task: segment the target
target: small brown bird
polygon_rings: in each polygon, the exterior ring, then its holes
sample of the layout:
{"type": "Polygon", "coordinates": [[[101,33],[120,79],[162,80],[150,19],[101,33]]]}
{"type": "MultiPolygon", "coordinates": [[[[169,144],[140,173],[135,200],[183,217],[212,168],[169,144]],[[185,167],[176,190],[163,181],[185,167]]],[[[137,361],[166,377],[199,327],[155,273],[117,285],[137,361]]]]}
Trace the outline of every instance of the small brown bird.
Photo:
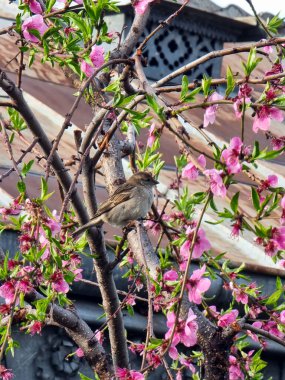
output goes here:
{"type": "Polygon", "coordinates": [[[150,173],[146,172],[138,172],[131,176],[124,184],[120,185],[112,195],[104,202],[100,206],[94,217],[87,223],[75,231],[72,235],[73,237],[77,236],[90,227],[100,225],[105,222],[118,227],[125,227],[129,222],[143,218],[146,216],[153,202],[153,187],[160,183],[154,179],[150,173]]]}

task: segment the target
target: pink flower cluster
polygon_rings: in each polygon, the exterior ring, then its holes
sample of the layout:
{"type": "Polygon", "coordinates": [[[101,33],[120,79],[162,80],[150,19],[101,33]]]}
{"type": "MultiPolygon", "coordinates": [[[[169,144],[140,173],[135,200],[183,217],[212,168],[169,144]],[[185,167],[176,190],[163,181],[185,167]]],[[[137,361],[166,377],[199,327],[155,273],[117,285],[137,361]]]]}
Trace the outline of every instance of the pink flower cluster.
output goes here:
{"type": "Polygon", "coordinates": [[[211,169],[204,171],[204,174],[209,177],[210,181],[210,186],[211,190],[214,195],[219,196],[223,198],[226,196],[226,191],[227,191],[226,187],[223,182],[223,177],[224,173],[223,170],[211,169]]]}
{"type": "Polygon", "coordinates": [[[242,166],[240,162],[241,157],[250,154],[251,149],[248,147],[244,148],[243,143],[239,137],[234,137],[230,140],[230,144],[228,148],[223,150],[221,156],[224,160],[226,164],[228,173],[233,174],[240,173],[242,169],[242,166]]]}
{"type": "Polygon", "coordinates": [[[25,294],[30,292],[33,288],[32,285],[28,279],[22,279],[18,281],[14,280],[6,281],[0,288],[0,296],[5,299],[5,303],[9,305],[13,303],[15,299],[16,303],[18,301],[15,298],[16,292],[25,294]]]}
{"type": "Polygon", "coordinates": [[[126,369],[128,368],[120,368],[118,367],[116,371],[116,375],[119,380],[144,380],[144,375],[141,373],[137,371],[131,370],[126,369]]]}
{"type": "Polygon", "coordinates": [[[167,315],[167,326],[169,329],[165,335],[165,339],[169,339],[172,334],[173,328],[175,328],[175,331],[169,352],[169,356],[175,361],[178,357],[178,352],[176,346],[181,343],[188,347],[194,346],[197,342],[197,336],[198,326],[195,320],[196,316],[190,308],[188,314],[188,315],[186,320],[178,319],[177,325],[175,327],[176,315],[174,312],[169,312],[167,315]]]}
{"type": "Polygon", "coordinates": [[[256,110],[256,115],[254,119],[253,128],[253,130],[256,134],[259,130],[268,131],[270,127],[270,125],[271,119],[281,122],[284,120],[284,116],[282,111],[275,107],[271,107],[267,105],[262,106],[256,110]]]}
{"type": "Polygon", "coordinates": [[[256,243],[263,246],[266,254],[271,257],[275,256],[278,251],[280,250],[284,250],[285,248],[285,227],[274,227],[273,229],[272,227],[271,235],[269,239],[264,239],[260,237],[256,238],[256,243]]]}
{"type": "Polygon", "coordinates": [[[45,23],[43,18],[41,14],[36,14],[36,15],[29,17],[24,21],[22,25],[22,29],[23,35],[26,40],[32,42],[37,43],[40,41],[37,37],[30,33],[30,29],[37,30],[41,36],[43,35],[48,28],[48,27],[45,23]]]}
{"type": "Polygon", "coordinates": [[[243,110],[246,105],[250,103],[251,103],[250,95],[252,91],[252,88],[247,85],[249,84],[246,83],[242,85],[241,85],[239,89],[238,95],[234,100],[234,105],[235,115],[237,118],[241,118],[242,116],[243,110]]]}
{"type": "Polygon", "coordinates": [[[229,380],[242,380],[244,379],[244,375],[241,369],[241,367],[236,357],[232,355],[230,355],[229,358],[230,365],[229,370],[229,380]]]}
{"type": "MultiPolygon", "coordinates": [[[[205,229],[199,228],[194,246],[192,256],[193,260],[202,256],[203,252],[208,251],[211,247],[210,241],[206,238],[206,234],[204,230],[205,229]]],[[[187,240],[183,243],[180,249],[180,254],[183,261],[180,265],[180,270],[184,271],[185,270],[187,261],[189,257],[190,251],[195,229],[194,228],[193,230],[191,226],[189,226],[186,231],[187,236],[187,240]]]]}
{"type": "Polygon", "coordinates": [[[11,369],[8,369],[3,366],[4,365],[0,365],[0,376],[2,380],[10,380],[14,378],[14,374],[13,374],[11,369]]]}
{"type": "Polygon", "coordinates": [[[91,65],[84,60],[81,61],[81,69],[87,77],[89,77],[93,75],[96,69],[100,68],[104,63],[104,48],[101,46],[94,45],[91,50],[90,56],[89,57],[92,63],[92,65],[91,65]]]}
{"type": "MultiPolygon", "coordinates": [[[[203,125],[205,129],[209,124],[214,124],[216,117],[216,113],[218,109],[218,104],[214,104],[206,108],[206,110],[204,114],[204,123],[203,125]]],[[[223,99],[223,96],[219,94],[216,92],[215,92],[209,96],[208,101],[209,102],[215,102],[223,99]]]]}
{"type": "Polygon", "coordinates": [[[205,264],[204,264],[201,269],[196,269],[198,270],[193,271],[193,273],[187,281],[186,287],[188,291],[188,297],[190,302],[194,302],[196,304],[201,304],[202,300],[202,295],[209,289],[211,285],[211,281],[207,278],[203,278],[206,268],[205,264]]]}
{"type": "MultiPolygon", "coordinates": [[[[182,178],[184,178],[190,180],[195,180],[198,178],[199,174],[198,168],[196,167],[194,163],[190,162],[183,168],[182,173],[182,178]]],[[[200,165],[204,168],[206,167],[206,160],[204,155],[202,153],[198,158],[197,160],[200,165]]]]}

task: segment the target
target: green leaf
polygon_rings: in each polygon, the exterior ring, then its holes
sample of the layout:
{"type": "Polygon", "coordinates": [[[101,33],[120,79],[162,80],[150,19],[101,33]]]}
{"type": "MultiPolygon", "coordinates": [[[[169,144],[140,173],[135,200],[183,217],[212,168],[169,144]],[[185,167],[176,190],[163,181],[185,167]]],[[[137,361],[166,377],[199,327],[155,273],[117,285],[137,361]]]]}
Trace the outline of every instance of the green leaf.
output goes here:
{"type": "Polygon", "coordinates": [[[283,293],[283,289],[278,289],[280,290],[276,290],[266,301],[265,304],[268,305],[272,305],[276,304],[276,303],[282,295],[283,293]]]}
{"type": "Polygon", "coordinates": [[[192,91],[187,94],[183,100],[186,102],[192,102],[196,100],[196,95],[200,92],[202,87],[198,87],[196,88],[192,91]]]}
{"type": "Polygon", "coordinates": [[[188,78],[185,74],[182,78],[182,87],[180,97],[181,100],[184,100],[185,97],[188,92],[188,88],[189,82],[188,78]]]}
{"type": "Polygon", "coordinates": [[[255,157],[259,155],[260,154],[259,143],[258,141],[255,141],[253,150],[252,155],[252,156],[255,160],[255,157]]]}
{"type": "Polygon", "coordinates": [[[28,63],[28,65],[29,69],[32,65],[34,61],[35,57],[35,52],[36,51],[32,50],[30,52],[28,63]]]}
{"type": "Polygon", "coordinates": [[[242,62],[242,63],[244,70],[246,76],[249,77],[258,64],[258,63],[262,61],[262,58],[256,58],[256,47],[251,49],[246,63],[242,62]]]}
{"type": "Polygon", "coordinates": [[[37,40],[41,40],[41,36],[40,32],[36,29],[29,29],[28,32],[29,30],[29,34],[31,34],[37,38],[39,39],[37,40]]]}
{"type": "Polygon", "coordinates": [[[282,154],[285,149],[284,146],[282,149],[278,150],[267,151],[267,149],[265,149],[259,153],[260,154],[256,156],[255,159],[262,159],[266,160],[273,159],[277,157],[281,154],[282,154]]]}
{"type": "Polygon", "coordinates": [[[280,277],[277,276],[276,281],[276,289],[281,290],[283,287],[282,281],[281,281],[280,277]]]}
{"type": "Polygon", "coordinates": [[[17,183],[17,188],[20,193],[23,194],[26,192],[26,186],[24,182],[22,181],[21,181],[17,183]]]}
{"type": "Polygon", "coordinates": [[[253,186],[251,189],[251,193],[253,204],[254,207],[256,211],[259,211],[260,207],[260,199],[257,191],[253,186]]]}
{"type": "Polygon", "coordinates": [[[208,77],[204,75],[202,81],[202,88],[205,96],[206,98],[209,94],[212,78],[208,78],[208,77]]]}
{"type": "Polygon", "coordinates": [[[280,18],[279,13],[272,18],[273,19],[267,20],[267,27],[271,33],[276,34],[278,33],[278,30],[282,25],[284,21],[284,18],[280,18]]]}
{"type": "Polygon", "coordinates": [[[43,200],[46,196],[48,191],[48,186],[46,181],[42,176],[41,179],[41,194],[40,198],[43,200]]]}
{"type": "Polygon", "coordinates": [[[29,161],[26,165],[26,163],[24,163],[23,168],[21,173],[24,178],[25,178],[27,174],[30,170],[34,162],[34,160],[29,161]]]}
{"type": "Polygon", "coordinates": [[[93,379],[92,379],[83,374],[79,372],[78,374],[79,374],[81,380],[95,380],[93,379]]]}
{"type": "Polygon", "coordinates": [[[231,93],[232,93],[235,87],[235,82],[231,68],[228,65],[227,70],[226,76],[227,80],[227,86],[226,91],[225,93],[227,98],[231,93]]]}
{"type": "Polygon", "coordinates": [[[240,192],[237,192],[233,197],[230,203],[230,206],[233,212],[236,214],[238,209],[238,204],[240,192]]]}
{"type": "Polygon", "coordinates": [[[274,99],[273,103],[271,104],[276,105],[283,106],[284,108],[285,104],[285,95],[283,95],[279,97],[274,99]]]}
{"type": "Polygon", "coordinates": [[[162,121],[166,121],[166,118],[164,112],[164,107],[160,106],[159,105],[155,99],[154,96],[150,95],[146,95],[147,104],[150,106],[159,117],[162,121]]]}

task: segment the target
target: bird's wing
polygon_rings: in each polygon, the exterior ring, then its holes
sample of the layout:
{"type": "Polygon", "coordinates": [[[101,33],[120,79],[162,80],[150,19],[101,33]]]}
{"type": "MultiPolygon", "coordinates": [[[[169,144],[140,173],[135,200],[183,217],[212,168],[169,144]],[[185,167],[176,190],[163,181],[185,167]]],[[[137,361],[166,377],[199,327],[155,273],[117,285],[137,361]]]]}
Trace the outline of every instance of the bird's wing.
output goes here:
{"type": "Polygon", "coordinates": [[[122,184],[124,185],[119,186],[113,194],[105,201],[99,206],[98,210],[93,219],[94,219],[103,214],[109,211],[115,206],[123,203],[130,199],[132,196],[132,191],[134,188],[134,186],[130,184],[126,183],[122,184]]]}

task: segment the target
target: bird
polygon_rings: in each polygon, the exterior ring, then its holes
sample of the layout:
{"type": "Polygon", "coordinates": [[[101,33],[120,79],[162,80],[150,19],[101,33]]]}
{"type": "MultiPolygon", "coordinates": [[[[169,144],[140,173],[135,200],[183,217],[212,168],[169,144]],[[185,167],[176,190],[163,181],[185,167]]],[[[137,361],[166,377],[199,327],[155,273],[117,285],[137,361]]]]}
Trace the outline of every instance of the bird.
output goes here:
{"type": "Polygon", "coordinates": [[[101,225],[105,222],[113,226],[122,228],[128,225],[132,221],[145,218],[153,202],[153,189],[159,182],[153,178],[153,177],[149,172],[139,171],[131,176],[124,184],[120,185],[108,199],[100,205],[95,215],[90,221],[73,232],[71,237],[76,237],[91,227],[101,225]]]}

